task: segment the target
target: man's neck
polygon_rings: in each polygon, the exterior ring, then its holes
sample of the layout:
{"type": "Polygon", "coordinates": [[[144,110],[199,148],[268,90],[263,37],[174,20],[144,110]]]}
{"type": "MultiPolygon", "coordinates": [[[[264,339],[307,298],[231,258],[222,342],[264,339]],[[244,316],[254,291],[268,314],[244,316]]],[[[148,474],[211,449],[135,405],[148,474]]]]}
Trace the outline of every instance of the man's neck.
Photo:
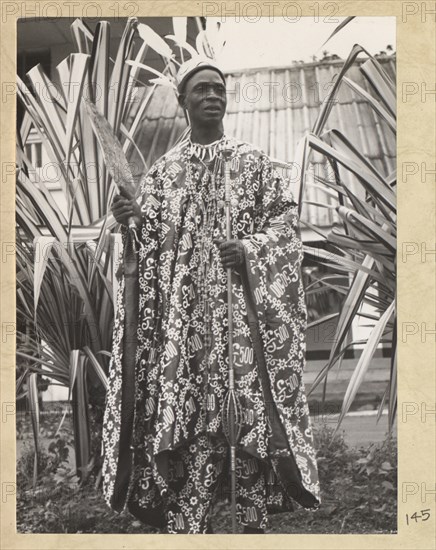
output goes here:
{"type": "Polygon", "coordinates": [[[206,145],[212,143],[216,141],[222,137],[224,132],[222,123],[218,126],[210,127],[200,127],[192,128],[191,133],[191,141],[202,145],[206,145]]]}

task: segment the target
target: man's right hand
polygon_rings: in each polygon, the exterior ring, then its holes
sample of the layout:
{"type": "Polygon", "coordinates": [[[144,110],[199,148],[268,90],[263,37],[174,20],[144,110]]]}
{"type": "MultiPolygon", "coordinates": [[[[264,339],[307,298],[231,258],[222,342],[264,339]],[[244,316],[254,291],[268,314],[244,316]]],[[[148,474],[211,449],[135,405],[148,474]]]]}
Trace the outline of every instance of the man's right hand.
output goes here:
{"type": "Polygon", "coordinates": [[[128,198],[120,194],[115,196],[112,205],[111,209],[114,216],[117,222],[124,225],[129,226],[129,218],[133,218],[137,226],[140,227],[141,223],[141,211],[140,207],[134,198],[128,198]]]}

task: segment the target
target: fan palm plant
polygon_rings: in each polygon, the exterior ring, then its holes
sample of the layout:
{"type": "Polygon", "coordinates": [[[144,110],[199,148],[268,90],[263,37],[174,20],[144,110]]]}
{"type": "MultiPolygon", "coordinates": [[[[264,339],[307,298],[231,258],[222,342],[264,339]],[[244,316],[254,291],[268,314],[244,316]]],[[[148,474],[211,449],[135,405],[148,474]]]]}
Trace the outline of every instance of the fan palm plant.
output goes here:
{"type": "MultiPolygon", "coordinates": [[[[337,428],[352,404],[377,349],[382,343],[391,345],[392,352],[389,382],[379,407],[378,419],[388,402],[389,431],[393,427],[396,411],[396,288],[395,280],[396,266],[396,172],[384,174],[338,129],[325,130],[339,90],[341,86],[348,86],[372,108],[375,119],[382,122],[384,131],[396,133],[395,113],[396,105],[394,83],[377,60],[359,45],[355,45],[344,64],[329,95],[323,103],[311,132],[303,137],[298,146],[298,161],[301,175],[300,188],[310,184],[336,198],[336,211],[340,222],[326,235],[322,235],[327,249],[305,246],[305,253],[310,259],[327,266],[337,275],[348,275],[351,281],[349,285],[331,284],[332,274],[318,279],[319,284],[334,290],[345,299],[338,315],[338,321],[328,363],[318,374],[308,394],[323,381],[325,397],[328,373],[335,365],[339,366],[346,350],[351,347],[364,345],[345,394],[337,428]],[[311,156],[315,153],[323,155],[331,170],[332,178],[314,177],[315,182],[307,183],[311,156]],[[361,52],[369,57],[360,67],[371,89],[371,94],[346,75],[361,52]],[[349,342],[355,322],[364,316],[371,324],[370,336],[364,340],[349,342]]],[[[302,220],[307,225],[319,233],[319,229],[302,220]]],[[[314,324],[326,321],[326,317],[316,320],[314,324]]],[[[318,207],[332,207],[318,203],[318,207]]]]}

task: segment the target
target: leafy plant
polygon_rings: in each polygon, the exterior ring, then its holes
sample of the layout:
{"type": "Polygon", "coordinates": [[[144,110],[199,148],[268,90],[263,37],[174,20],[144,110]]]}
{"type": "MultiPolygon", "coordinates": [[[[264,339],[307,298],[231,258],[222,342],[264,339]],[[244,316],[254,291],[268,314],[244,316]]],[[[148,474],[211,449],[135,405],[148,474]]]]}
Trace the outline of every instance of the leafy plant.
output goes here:
{"type": "MultiPolygon", "coordinates": [[[[373,357],[380,343],[390,343],[392,348],[390,379],[379,408],[379,417],[387,401],[389,410],[389,426],[392,430],[396,412],[396,287],[396,173],[383,173],[338,129],[324,130],[341,86],[346,85],[365,100],[374,112],[374,117],[383,123],[383,130],[395,134],[395,85],[384,70],[381,64],[359,45],[355,45],[344,64],[329,95],[324,102],[311,132],[304,137],[299,144],[297,160],[301,169],[301,190],[306,183],[311,155],[315,153],[323,155],[331,168],[332,177],[328,179],[315,175],[314,185],[336,197],[336,210],[339,217],[339,225],[323,236],[327,249],[305,246],[305,254],[316,262],[330,267],[337,274],[351,277],[351,284],[333,284],[330,276],[323,276],[317,281],[326,288],[335,289],[340,296],[346,296],[338,317],[338,322],[329,361],[318,375],[308,393],[323,381],[325,396],[328,372],[336,365],[340,365],[346,349],[364,343],[363,349],[347,388],[338,422],[338,427],[352,404],[373,357]],[[359,67],[374,93],[370,94],[346,75],[360,53],[365,53],[369,58],[359,67]],[[373,324],[367,340],[347,342],[354,321],[361,316],[373,324]]],[[[318,229],[303,220],[301,221],[319,233],[318,229]]],[[[315,321],[319,323],[325,321],[325,317],[315,321]]]]}
{"type": "Polygon", "coordinates": [[[319,472],[324,504],[320,510],[321,516],[336,519],[338,532],[353,532],[359,524],[366,525],[367,532],[382,530],[396,531],[397,459],[397,451],[396,440],[388,435],[381,444],[371,444],[367,447],[354,448],[348,446],[342,434],[334,437],[335,430],[325,425],[315,431],[319,472]]]}

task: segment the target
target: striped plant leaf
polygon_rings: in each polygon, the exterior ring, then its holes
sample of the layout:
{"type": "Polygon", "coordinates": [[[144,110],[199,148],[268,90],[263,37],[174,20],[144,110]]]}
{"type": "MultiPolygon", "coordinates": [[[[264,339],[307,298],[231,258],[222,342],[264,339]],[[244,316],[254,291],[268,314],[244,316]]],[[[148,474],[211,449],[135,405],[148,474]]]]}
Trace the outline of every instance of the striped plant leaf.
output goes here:
{"type": "MultiPolygon", "coordinates": [[[[65,161],[68,166],[70,162],[77,118],[79,114],[79,108],[84,86],[87,81],[87,73],[89,61],[89,56],[82,54],[72,54],[70,57],[71,70],[67,96],[66,134],[65,141],[65,161]]],[[[74,161],[78,162],[77,157],[74,161]]]]}
{"type": "Polygon", "coordinates": [[[51,137],[54,145],[59,154],[59,159],[65,159],[64,148],[66,141],[65,117],[66,105],[62,105],[62,109],[58,108],[60,97],[57,92],[57,88],[48,78],[40,65],[36,65],[26,74],[31,84],[33,89],[42,90],[41,94],[35,96],[37,105],[40,113],[43,117],[45,124],[45,130],[51,137]]]}
{"type": "Polygon", "coordinates": [[[329,36],[323,43],[320,47],[320,48],[324,46],[329,40],[339,32],[346,26],[354,19],[355,19],[355,16],[351,16],[344,18],[344,19],[332,32],[329,36]]]}
{"type": "MultiPolygon", "coordinates": [[[[147,54],[149,50],[148,45],[143,42],[141,46],[135,57],[134,62],[135,64],[130,68],[129,77],[126,93],[126,101],[124,115],[124,120],[128,119],[131,115],[133,108],[134,104],[138,102],[138,90],[137,86],[139,85],[140,81],[138,74],[140,69],[135,66],[136,63],[143,63],[147,54]]],[[[127,151],[128,143],[125,143],[125,152],[127,151]]],[[[143,89],[147,88],[143,85],[143,89]]],[[[120,123],[123,124],[123,121],[120,123]]]]}
{"type": "Polygon", "coordinates": [[[208,33],[204,30],[200,30],[196,37],[196,48],[200,56],[206,57],[214,60],[216,56],[213,47],[208,38],[208,33]]]}
{"type": "Polygon", "coordinates": [[[366,100],[371,106],[374,110],[387,124],[392,131],[396,134],[396,120],[394,116],[389,112],[372,96],[368,93],[360,86],[353,81],[346,77],[344,77],[343,80],[348,86],[366,100]]]}
{"type": "Polygon", "coordinates": [[[387,187],[382,180],[375,175],[372,171],[368,170],[365,164],[356,162],[356,161],[343,152],[339,151],[335,148],[326,144],[325,142],[313,135],[309,135],[308,140],[311,147],[316,151],[332,158],[356,176],[377,201],[379,205],[384,205],[395,213],[396,208],[395,203],[395,195],[387,187]]]}
{"type": "Polygon", "coordinates": [[[108,121],[114,132],[117,136],[122,122],[129,106],[126,101],[130,76],[131,68],[126,62],[130,59],[132,52],[134,34],[138,26],[138,20],[134,17],[130,17],[127,21],[120,42],[111,75],[109,87],[112,93],[109,94],[108,117],[108,121]]]}
{"type": "Polygon", "coordinates": [[[106,21],[100,21],[97,25],[95,31],[92,44],[92,52],[90,58],[90,68],[91,80],[90,80],[92,95],[89,99],[95,104],[98,111],[103,116],[107,118],[108,112],[109,61],[110,45],[110,24],[106,21]]]}
{"type": "Polygon", "coordinates": [[[83,350],[84,352],[87,356],[91,364],[95,370],[103,385],[106,391],[108,387],[108,379],[102,367],[93,353],[88,346],[84,346],[83,350]]]}
{"type": "Polygon", "coordinates": [[[72,397],[73,425],[74,431],[76,462],[76,470],[82,484],[86,480],[89,474],[88,465],[90,461],[90,429],[88,407],[88,394],[86,378],[85,355],[79,350],[73,350],[71,357],[71,367],[73,374],[70,385],[72,397]]]}
{"type": "Polygon", "coordinates": [[[78,18],[72,23],[71,28],[72,35],[75,42],[76,49],[81,53],[90,54],[92,47],[93,38],[93,34],[86,22],[78,18]]]}
{"type": "Polygon", "coordinates": [[[40,415],[37,382],[38,374],[33,372],[27,376],[28,395],[32,425],[32,429],[33,433],[35,450],[34,459],[33,482],[33,487],[36,488],[38,471],[39,442],[40,420],[40,415]]]}
{"type": "Polygon", "coordinates": [[[362,352],[357,365],[354,370],[348,386],[347,388],[337,426],[333,435],[336,433],[340,423],[349,409],[359,389],[370,364],[372,358],[376,350],[385,329],[387,323],[393,314],[395,309],[395,304],[393,301],[375,325],[362,352]]]}
{"type": "Polygon", "coordinates": [[[397,319],[395,318],[393,323],[393,327],[392,346],[393,351],[391,359],[390,372],[390,377],[389,384],[387,390],[389,400],[388,403],[388,423],[389,431],[392,432],[396,416],[397,408],[397,319]]]}
{"type": "Polygon", "coordinates": [[[343,346],[342,350],[330,361],[323,366],[316,376],[310,387],[307,392],[307,395],[310,396],[313,391],[318,387],[321,382],[326,381],[326,378],[330,370],[341,361],[346,351],[353,348],[353,346],[363,344],[367,342],[364,340],[353,340],[353,341],[343,346]]]}
{"type": "Polygon", "coordinates": [[[353,46],[353,47],[338,75],[331,90],[321,106],[319,113],[312,129],[312,133],[318,136],[321,134],[328,118],[335,103],[336,96],[342,83],[342,79],[343,77],[353,65],[358,55],[363,52],[367,53],[369,55],[364,48],[357,44],[353,46]]]}
{"type": "Polygon", "coordinates": [[[361,66],[361,70],[383,104],[390,113],[392,117],[396,117],[396,102],[395,85],[376,59],[371,57],[361,66]]]}
{"type": "MultiPolygon", "coordinates": [[[[78,268],[77,261],[77,254],[70,247],[70,255],[61,253],[60,258],[65,269],[78,291],[83,301],[85,313],[89,320],[90,326],[97,326],[95,315],[95,311],[92,305],[92,300],[84,276],[78,268]]],[[[52,231],[60,245],[58,250],[62,250],[62,246],[68,244],[68,237],[64,228],[55,214],[51,213],[49,209],[41,210],[41,214],[48,227],[52,227],[52,231]]],[[[44,200],[39,190],[28,182],[24,182],[26,193],[30,194],[35,199],[35,203],[40,206],[44,204],[44,200]]],[[[18,178],[18,182],[21,183],[20,178],[18,178]]],[[[98,341],[97,346],[100,347],[98,341]]]]}
{"type": "Polygon", "coordinates": [[[171,41],[175,43],[181,50],[185,50],[190,54],[191,58],[194,58],[198,56],[198,54],[197,50],[184,40],[182,40],[174,34],[174,35],[170,34],[165,36],[166,39],[171,41]]]}
{"type": "Polygon", "coordinates": [[[307,324],[307,329],[310,329],[315,327],[325,322],[333,319],[337,317],[338,315],[336,312],[335,314],[331,314],[327,316],[324,316],[321,318],[311,322],[307,324]]]}
{"type": "Polygon", "coordinates": [[[323,134],[323,139],[328,136],[329,145],[335,149],[344,153],[348,157],[353,160],[355,164],[360,164],[379,181],[382,185],[386,186],[392,197],[392,201],[395,202],[395,195],[387,184],[385,179],[378,169],[364,156],[358,148],[354,146],[352,142],[341,132],[335,129],[333,129],[323,134]]]}
{"type": "Polygon", "coordinates": [[[344,256],[341,256],[332,252],[326,251],[320,248],[310,247],[304,244],[303,249],[306,255],[323,264],[332,266],[336,269],[346,272],[355,273],[360,271],[366,274],[382,285],[385,284],[383,280],[374,269],[370,267],[371,264],[365,265],[356,261],[354,261],[344,256]]]}
{"type": "Polygon", "coordinates": [[[140,23],[137,27],[139,35],[144,42],[151,48],[160,55],[165,58],[172,58],[174,54],[172,50],[168,44],[149,26],[145,24],[140,23]]]}
{"type": "MultiPolygon", "coordinates": [[[[187,33],[187,23],[188,21],[187,17],[173,17],[172,22],[174,35],[178,43],[186,43],[187,33]]],[[[182,47],[180,47],[180,53],[182,62],[185,61],[182,47]]]]}
{"type": "Polygon", "coordinates": [[[177,16],[172,18],[173,31],[175,36],[179,42],[185,42],[187,38],[187,24],[188,20],[187,17],[182,17],[177,16]]]}
{"type": "MultiPolygon", "coordinates": [[[[330,361],[335,356],[340,349],[351,327],[353,319],[361,306],[362,300],[370,282],[369,275],[361,269],[355,273],[352,283],[351,282],[349,292],[342,306],[337,326],[333,340],[333,345],[330,354],[330,361]]],[[[374,264],[374,259],[368,255],[362,263],[362,267],[370,270],[374,264]]]]}
{"type": "Polygon", "coordinates": [[[163,73],[153,68],[148,65],[133,60],[129,60],[128,59],[127,64],[135,68],[135,69],[139,69],[139,68],[144,70],[150,72],[155,75],[159,78],[159,81],[166,81],[168,87],[174,87],[172,80],[171,80],[163,73]]]}
{"type": "Polygon", "coordinates": [[[36,249],[38,258],[35,262],[34,281],[34,311],[36,315],[38,303],[41,287],[41,285],[47,265],[50,253],[53,246],[57,241],[55,237],[49,236],[46,237],[42,236],[37,236],[34,240],[34,248],[36,249]]]}
{"type": "Polygon", "coordinates": [[[299,195],[297,198],[297,202],[299,206],[299,215],[301,215],[301,211],[303,202],[302,197],[304,196],[305,188],[305,176],[307,171],[307,167],[310,153],[307,136],[305,136],[298,141],[295,157],[295,163],[299,170],[299,195]]]}
{"type": "Polygon", "coordinates": [[[362,215],[347,207],[341,206],[337,210],[340,217],[348,224],[352,225],[356,230],[365,235],[372,237],[373,241],[377,242],[384,246],[386,251],[396,252],[396,239],[388,232],[375,223],[370,219],[366,218],[362,215]]]}

